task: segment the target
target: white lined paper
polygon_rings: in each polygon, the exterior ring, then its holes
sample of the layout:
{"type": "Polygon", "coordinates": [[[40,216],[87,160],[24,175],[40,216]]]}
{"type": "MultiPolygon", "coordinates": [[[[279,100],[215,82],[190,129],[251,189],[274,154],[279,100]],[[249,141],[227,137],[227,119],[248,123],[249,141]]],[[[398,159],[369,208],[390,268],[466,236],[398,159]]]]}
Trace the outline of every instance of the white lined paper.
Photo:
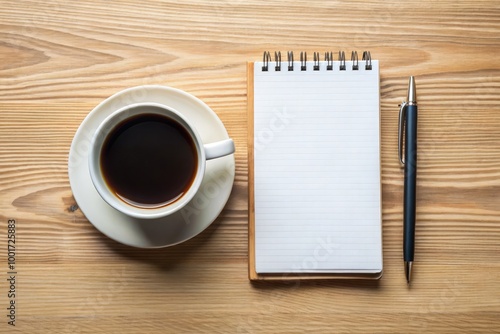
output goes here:
{"type": "Polygon", "coordinates": [[[379,64],[375,59],[372,63],[372,70],[365,70],[362,61],[357,71],[351,70],[352,64],[346,61],[346,71],[339,71],[339,61],[333,62],[334,70],[326,71],[326,62],[320,62],[320,71],[313,71],[313,62],[307,62],[307,71],[300,71],[300,62],[294,62],[295,71],[288,71],[286,62],[282,63],[281,71],[276,72],[272,61],[267,72],[262,71],[262,61],[254,64],[254,167],[255,219],[255,260],[257,273],[286,273],[291,272],[308,273],[377,273],[382,271],[382,243],[380,165],[379,84],[379,64]]]}

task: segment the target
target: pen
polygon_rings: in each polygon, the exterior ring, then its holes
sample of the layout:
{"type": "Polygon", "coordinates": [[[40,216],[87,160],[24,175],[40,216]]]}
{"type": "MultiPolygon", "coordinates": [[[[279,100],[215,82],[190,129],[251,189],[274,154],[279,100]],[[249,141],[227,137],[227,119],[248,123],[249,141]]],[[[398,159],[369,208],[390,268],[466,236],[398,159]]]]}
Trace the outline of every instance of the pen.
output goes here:
{"type": "Polygon", "coordinates": [[[415,225],[416,211],[416,186],[417,164],[417,123],[418,113],[417,108],[416,87],[414,77],[410,76],[409,83],[407,101],[402,103],[400,107],[399,120],[399,158],[404,167],[404,188],[403,237],[403,251],[404,267],[407,284],[409,285],[411,280],[412,267],[414,259],[415,225]],[[403,131],[404,133],[404,160],[402,155],[403,146],[403,131]]]}

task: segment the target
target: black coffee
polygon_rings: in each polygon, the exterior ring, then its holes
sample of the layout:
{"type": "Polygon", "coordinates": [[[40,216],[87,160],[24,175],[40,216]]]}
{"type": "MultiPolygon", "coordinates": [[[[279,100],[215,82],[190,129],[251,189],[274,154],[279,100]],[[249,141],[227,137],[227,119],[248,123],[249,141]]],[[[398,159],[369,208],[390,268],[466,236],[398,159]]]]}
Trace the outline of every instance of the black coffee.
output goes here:
{"type": "Polygon", "coordinates": [[[144,114],[129,118],[116,126],[108,136],[103,145],[100,158],[100,167],[108,187],[122,200],[134,206],[145,208],[152,208],[164,206],[177,200],[189,189],[195,177],[197,166],[197,152],[193,140],[187,131],[176,122],[166,117],[155,114],[144,114]]]}

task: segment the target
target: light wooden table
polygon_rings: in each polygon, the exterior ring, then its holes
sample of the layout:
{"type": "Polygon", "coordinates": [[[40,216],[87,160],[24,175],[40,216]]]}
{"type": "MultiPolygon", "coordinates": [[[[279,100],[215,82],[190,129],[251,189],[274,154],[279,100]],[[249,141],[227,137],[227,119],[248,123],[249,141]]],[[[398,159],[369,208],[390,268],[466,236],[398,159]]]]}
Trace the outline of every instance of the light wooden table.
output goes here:
{"type": "Polygon", "coordinates": [[[496,1],[230,1],[3,1],[0,10],[0,243],[0,333],[237,333],[364,332],[368,333],[409,332],[500,332],[500,3],[496,1]],[[247,160],[246,61],[259,60],[264,50],[327,51],[369,50],[381,62],[381,85],[384,277],[379,281],[328,281],[251,284],[247,278],[247,160]],[[142,250],[121,245],[100,234],[76,207],[67,177],[67,160],[70,143],[81,121],[96,104],[121,89],[144,84],[163,84],[183,89],[203,99],[219,116],[236,142],[236,178],[230,199],[220,217],[204,233],[185,243],[168,249],[142,250]],[[412,288],[405,285],[402,258],[402,172],[397,159],[397,105],[405,96],[409,74],[417,77],[420,110],[417,244],[412,288]],[[16,219],[16,327],[8,326],[7,224],[9,219],[16,219]]]}

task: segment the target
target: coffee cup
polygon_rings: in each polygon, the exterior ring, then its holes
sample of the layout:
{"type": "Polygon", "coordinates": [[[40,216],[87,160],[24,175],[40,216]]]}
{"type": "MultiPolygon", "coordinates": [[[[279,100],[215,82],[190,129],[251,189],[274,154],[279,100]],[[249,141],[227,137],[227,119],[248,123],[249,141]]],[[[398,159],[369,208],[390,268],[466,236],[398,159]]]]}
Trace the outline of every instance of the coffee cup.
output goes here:
{"type": "Polygon", "coordinates": [[[183,114],[171,107],[157,103],[138,103],[128,105],[112,113],[98,127],[91,141],[89,156],[89,169],[92,182],[99,195],[112,207],[126,215],[141,219],[150,219],[166,217],[183,208],[197,193],[204,178],[207,160],[215,159],[234,153],[234,142],[230,139],[204,144],[194,125],[183,114]]]}

